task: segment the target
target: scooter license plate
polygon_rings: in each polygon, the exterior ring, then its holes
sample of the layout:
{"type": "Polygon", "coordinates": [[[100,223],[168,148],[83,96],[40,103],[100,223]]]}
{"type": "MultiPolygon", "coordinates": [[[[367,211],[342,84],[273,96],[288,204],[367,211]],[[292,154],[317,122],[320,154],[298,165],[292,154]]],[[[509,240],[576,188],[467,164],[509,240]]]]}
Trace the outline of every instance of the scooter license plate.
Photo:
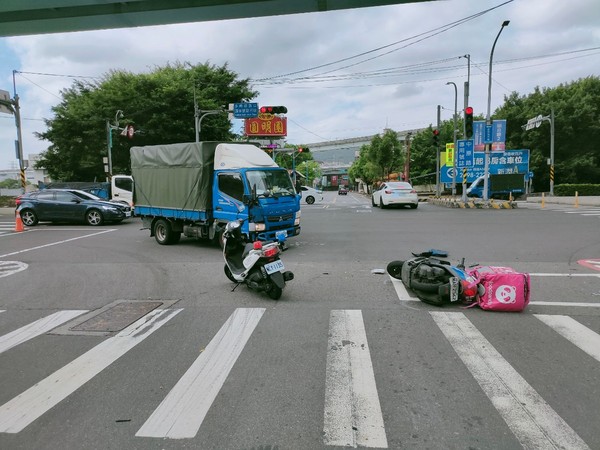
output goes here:
{"type": "Polygon", "coordinates": [[[271,274],[279,271],[283,271],[284,269],[284,265],[282,261],[278,260],[271,263],[268,263],[264,265],[265,271],[266,269],[267,274],[271,274]]]}
{"type": "Polygon", "coordinates": [[[458,301],[459,297],[460,283],[460,279],[457,277],[453,277],[449,279],[450,287],[450,302],[453,302],[458,301]]]}

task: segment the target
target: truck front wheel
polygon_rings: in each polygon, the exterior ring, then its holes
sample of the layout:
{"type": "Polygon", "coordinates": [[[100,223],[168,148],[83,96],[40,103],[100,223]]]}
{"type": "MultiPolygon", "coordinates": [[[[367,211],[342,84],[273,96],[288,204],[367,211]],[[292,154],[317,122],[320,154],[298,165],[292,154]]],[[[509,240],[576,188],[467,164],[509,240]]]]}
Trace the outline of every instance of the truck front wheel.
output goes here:
{"type": "Polygon", "coordinates": [[[163,245],[168,245],[173,244],[179,241],[180,234],[174,232],[171,226],[170,222],[164,219],[158,219],[154,226],[154,237],[158,244],[163,245]]]}

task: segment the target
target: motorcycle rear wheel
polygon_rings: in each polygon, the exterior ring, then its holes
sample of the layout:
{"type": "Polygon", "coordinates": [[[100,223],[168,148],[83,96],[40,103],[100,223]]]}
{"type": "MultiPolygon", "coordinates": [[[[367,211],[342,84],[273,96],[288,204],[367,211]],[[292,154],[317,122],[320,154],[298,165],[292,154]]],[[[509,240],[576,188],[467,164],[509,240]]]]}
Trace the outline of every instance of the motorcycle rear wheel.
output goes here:
{"type": "Polygon", "coordinates": [[[276,300],[280,299],[282,294],[282,289],[277,286],[273,283],[270,283],[270,286],[267,292],[268,295],[271,299],[276,300]]]}

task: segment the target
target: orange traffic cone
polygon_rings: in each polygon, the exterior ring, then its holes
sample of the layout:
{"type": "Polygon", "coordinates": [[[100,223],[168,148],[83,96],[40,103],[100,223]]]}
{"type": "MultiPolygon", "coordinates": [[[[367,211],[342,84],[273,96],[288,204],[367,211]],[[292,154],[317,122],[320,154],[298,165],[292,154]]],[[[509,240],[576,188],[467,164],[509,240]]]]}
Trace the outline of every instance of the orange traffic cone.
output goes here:
{"type": "Polygon", "coordinates": [[[17,211],[15,219],[15,231],[18,232],[23,232],[24,230],[24,228],[22,220],[19,213],[17,211]]]}

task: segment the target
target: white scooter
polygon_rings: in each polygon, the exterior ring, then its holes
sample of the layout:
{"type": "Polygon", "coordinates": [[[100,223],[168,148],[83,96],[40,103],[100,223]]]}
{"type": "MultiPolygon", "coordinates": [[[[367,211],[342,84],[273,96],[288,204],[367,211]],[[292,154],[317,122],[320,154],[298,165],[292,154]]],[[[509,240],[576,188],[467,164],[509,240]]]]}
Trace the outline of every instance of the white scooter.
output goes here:
{"type": "Polygon", "coordinates": [[[282,244],[278,242],[268,242],[256,241],[252,243],[246,242],[241,232],[241,226],[244,220],[235,220],[227,223],[223,235],[223,254],[225,262],[224,270],[226,275],[232,282],[237,283],[233,290],[240,284],[244,283],[251,289],[261,292],[266,292],[271,299],[278,300],[281,296],[286,282],[291,280],[295,277],[291,271],[286,271],[283,263],[280,259],[281,248],[282,244]]]}

